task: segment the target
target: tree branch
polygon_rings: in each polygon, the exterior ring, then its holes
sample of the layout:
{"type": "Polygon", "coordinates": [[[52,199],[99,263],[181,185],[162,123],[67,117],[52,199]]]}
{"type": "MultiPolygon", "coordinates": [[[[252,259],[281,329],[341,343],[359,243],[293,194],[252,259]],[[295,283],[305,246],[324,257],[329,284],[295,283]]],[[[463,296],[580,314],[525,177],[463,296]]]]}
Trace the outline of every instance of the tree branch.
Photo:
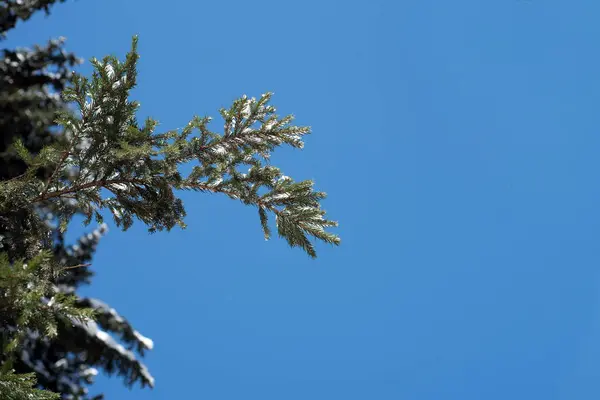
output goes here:
{"type": "Polygon", "coordinates": [[[89,263],[84,263],[86,264],[81,264],[70,266],[64,267],[60,269],[62,270],[66,270],[78,268],[83,267],[87,267],[92,265],[89,263]]]}

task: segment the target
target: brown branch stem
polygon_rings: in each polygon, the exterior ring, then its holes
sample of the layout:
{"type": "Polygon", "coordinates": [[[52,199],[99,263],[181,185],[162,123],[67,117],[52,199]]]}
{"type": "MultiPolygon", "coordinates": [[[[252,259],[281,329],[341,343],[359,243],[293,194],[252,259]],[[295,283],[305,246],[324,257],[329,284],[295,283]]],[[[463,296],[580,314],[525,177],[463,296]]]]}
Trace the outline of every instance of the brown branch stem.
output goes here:
{"type": "Polygon", "coordinates": [[[60,269],[62,270],[68,270],[83,267],[87,267],[92,265],[89,263],[84,263],[86,264],[81,264],[70,266],[64,267],[60,269]]]}
{"type": "Polygon", "coordinates": [[[70,143],[69,144],[68,148],[64,151],[55,169],[51,175],[48,179],[42,192],[42,196],[46,194],[48,191],[53,180],[59,171],[62,166],[62,165],[67,158],[71,153],[71,148],[72,150],[73,145],[77,139],[77,133],[75,133],[72,142],[70,143]]]}

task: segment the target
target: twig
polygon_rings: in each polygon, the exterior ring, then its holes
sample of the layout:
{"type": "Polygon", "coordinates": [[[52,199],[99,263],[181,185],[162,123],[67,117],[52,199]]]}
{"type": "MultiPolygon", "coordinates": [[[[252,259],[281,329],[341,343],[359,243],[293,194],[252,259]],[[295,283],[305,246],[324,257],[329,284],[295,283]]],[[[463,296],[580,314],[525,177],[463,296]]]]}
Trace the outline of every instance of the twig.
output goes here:
{"type": "MultiPolygon", "coordinates": [[[[48,179],[43,190],[41,194],[42,197],[45,196],[49,189],[55,176],[58,174],[64,162],[69,156],[78,139],[78,136],[81,130],[81,126],[80,129],[73,133],[73,136],[68,146],[64,151],[55,169],[48,179]]],[[[83,119],[80,124],[83,125],[83,119]]]]}
{"type": "Polygon", "coordinates": [[[42,193],[31,201],[36,202],[42,201],[61,196],[65,194],[75,193],[82,190],[94,187],[105,187],[112,184],[129,183],[142,185],[147,183],[142,180],[138,179],[114,179],[106,180],[102,180],[94,181],[57,191],[44,194],[42,193]]]}
{"type": "Polygon", "coordinates": [[[60,269],[62,270],[68,270],[83,267],[87,267],[92,265],[90,263],[86,263],[84,264],[80,264],[72,266],[64,267],[60,269]]]}

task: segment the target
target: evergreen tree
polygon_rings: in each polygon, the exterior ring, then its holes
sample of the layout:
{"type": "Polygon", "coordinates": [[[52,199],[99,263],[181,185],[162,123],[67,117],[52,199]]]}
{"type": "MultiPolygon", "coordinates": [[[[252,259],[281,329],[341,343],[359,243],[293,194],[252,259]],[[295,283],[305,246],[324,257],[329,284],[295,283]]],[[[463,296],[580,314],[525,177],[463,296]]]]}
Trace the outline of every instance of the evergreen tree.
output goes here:
{"type": "MultiPolygon", "coordinates": [[[[63,139],[54,120],[58,110],[65,109],[66,105],[59,95],[71,78],[71,68],[79,62],[75,56],[64,51],[62,40],[52,40],[47,46],[37,46],[33,49],[3,50],[3,56],[0,62],[0,127],[3,133],[0,143],[0,180],[6,180],[21,175],[26,169],[26,165],[10,147],[15,138],[20,138],[30,153],[37,154],[45,144],[63,139]]],[[[0,247],[11,262],[20,257],[34,256],[41,247],[31,240],[27,232],[31,226],[29,214],[26,210],[15,210],[4,211],[0,216],[0,247]]],[[[21,20],[27,20],[35,11],[44,9],[47,13],[53,1],[2,1],[0,5],[0,33],[2,37],[21,20]]],[[[12,366],[19,372],[40,371],[54,357],[40,351],[41,335],[29,330],[22,335],[21,358],[17,358],[12,366]]],[[[67,381],[61,372],[50,374],[39,373],[31,378],[10,380],[4,388],[0,379],[0,393],[18,396],[15,385],[20,384],[30,387],[37,380],[41,386],[64,392],[59,386],[67,381]]],[[[88,278],[92,274],[83,267],[68,273],[60,277],[67,282],[57,282],[64,292],[72,292],[77,282],[88,278]]],[[[10,312],[6,307],[11,302],[3,301],[1,331],[14,328],[17,323],[15,308],[10,312]]],[[[40,168],[36,175],[41,178],[48,178],[53,168],[40,168]]],[[[55,246],[56,255],[64,254],[67,247],[58,241],[55,246]]],[[[15,287],[15,276],[12,280],[4,279],[2,288],[6,291],[9,282],[15,287]]],[[[20,280],[27,278],[21,273],[20,280]]],[[[90,257],[82,253],[83,258],[90,257]]],[[[7,358],[5,353],[0,358],[7,358]]],[[[31,278],[26,283],[30,284],[31,278]]]]}
{"type": "MultiPolygon", "coordinates": [[[[137,103],[129,100],[129,91],[135,86],[137,54],[135,38],[132,49],[123,63],[113,57],[92,61],[95,70],[90,80],[79,75],[70,76],[64,66],[77,60],[61,51],[58,41],[32,52],[5,52],[4,64],[16,68],[12,73],[22,80],[12,88],[15,78],[7,80],[0,89],[1,105],[7,109],[5,129],[15,141],[5,143],[0,161],[0,229],[3,257],[0,261],[0,289],[5,296],[0,303],[2,319],[3,369],[0,375],[0,394],[10,393],[11,398],[50,398],[48,392],[32,392],[33,376],[11,373],[34,371],[40,386],[62,394],[63,398],[87,399],[87,388],[98,368],[123,376],[128,384],[153,385],[153,379],[133,351],[142,355],[153,343],[138,333],[113,309],[98,300],[79,298],[75,293],[79,285],[90,283],[89,263],[99,239],[106,229],[102,222],[102,210],[109,210],[117,226],[127,230],[136,218],[148,225],[150,232],[185,226],[183,204],[175,195],[175,190],[190,190],[222,194],[257,208],[266,239],[271,235],[268,214],[274,215],[277,232],[292,246],[302,248],[312,257],[317,256],[309,236],[337,245],[340,239],[324,229],[337,224],[326,219],[318,203],[326,194],[313,190],[311,181],[294,182],[268,163],[270,152],[283,143],[302,148],[302,136],[310,132],[308,128],[293,126],[291,116],[279,118],[269,103],[271,95],[267,93],[258,99],[241,97],[228,109],[219,110],[224,121],[223,134],[212,133],[208,128],[210,118],[195,117],[183,130],[155,133],[156,121],[149,119],[141,126],[136,119],[137,103]],[[64,231],[75,214],[85,214],[88,224],[94,218],[101,224],[99,229],[83,237],[72,247],[64,243],[64,231]],[[37,67],[44,74],[49,65],[59,66],[59,73],[49,74],[56,81],[31,79],[37,67]],[[198,162],[189,175],[183,177],[177,166],[192,161],[198,162]],[[63,95],[60,99],[47,90],[48,84],[63,95]],[[67,102],[76,105],[76,115],[66,107],[67,102]],[[59,129],[52,125],[53,116],[58,116],[59,129]],[[20,104],[26,104],[32,112],[25,112],[20,104]]],[[[30,17],[33,8],[24,7],[12,13],[0,8],[0,18],[7,21],[30,17]]],[[[53,1],[28,2],[42,8],[53,1]]],[[[0,22],[0,26],[13,27],[14,23],[0,22]]]]}
{"type": "MultiPolygon", "coordinates": [[[[3,134],[0,144],[0,179],[5,180],[21,175],[26,169],[26,165],[10,146],[16,137],[20,138],[30,153],[38,154],[43,145],[63,138],[54,121],[57,111],[65,109],[66,104],[58,95],[70,80],[72,66],[79,62],[73,54],[66,53],[62,48],[63,40],[53,40],[46,46],[33,49],[3,50],[4,56],[0,63],[0,124],[3,134]]],[[[64,394],[85,392],[84,384],[89,383],[96,371],[77,361],[77,357],[66,357],[65,347],[62,343],[81,343],[80,348],[102,357],[109,371],[115,370],[130,379],[133,374],[142,372],[144,367],[131,360],[131,353],[117,351],[118,346],[110,346],[94,338],[88,330],[71,326],[66,330],[60,323],[57,329],[58,337],[51,341],[33,331],[26,333],[20,353],[13,366],[19,372],[36,371],[39,385],[64,394]]],[[[74,293],[78,285],[88,283],[92,273],[84,264],[89,262],[93,251],[103,229],[79,240],[75,246],[67,246],[60,233],[53,229],[53,235],[58,237],[54,244],[54,255],[64,263],[81,266],[61,275],[52,289],[64,293],[74,293]]],[[[27,236],[27,210],[14,210],[0,214],[0,244],[11,260],[36,253],[37,246],[27,251],[28,247],[24,241],[27,236]]],[[[100,326],[110,327],[139,349],[151,346],[151,342],[132,329],[127,322],[112,309],[98,300],[77,298],[76,306],[97,308],[97,319],[100,326]]],[[[37,9],[46,9],[52,2],[0,2],[0,28],[3,37],[18,21],[28,19],[37,9]]],[[[1,327],[5,329],[15,326],[15,321],[10,321],[10,313],[4,312],[1,327]]],[[[53,167],[38,170],[39,177],[48,178],[53,167]]],[[[13,388],[16,383],[32,385],[29,378],[10,382],[13,388]]],[[[0,387],[0,393],[14,392],[6,388],[0,387]]]]}

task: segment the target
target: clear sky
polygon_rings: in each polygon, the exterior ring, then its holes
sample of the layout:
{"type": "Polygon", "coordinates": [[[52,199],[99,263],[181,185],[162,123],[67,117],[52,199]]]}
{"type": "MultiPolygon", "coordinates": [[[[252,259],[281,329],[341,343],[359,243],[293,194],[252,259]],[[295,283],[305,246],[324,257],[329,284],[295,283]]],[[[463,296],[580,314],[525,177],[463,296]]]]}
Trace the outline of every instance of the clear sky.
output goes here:
{"type": "MultiPolygon", "coordinates": [[[[165,130],[184,126],[194,114],[218,116],[217,110],[243,94],[255,96],[271,90],[280,114],[295,113],[298,123],[314,128],[303,151],[279,150],[272,161],[295,179],[315,179],[317,188],[330,194],[323,207],[340,223],[341,248],[318,245],[319,259],[312,260],[280,239],[264,242],[256,210],[220,196],[183,193],[190,228],[149,236],[140,223],[125,234],[113,228],[102,242],[93,264],[98,276],[85,293],[107,301],[157,344],[145,360],[158,383],[154,390],[126,390],[118,379],[100,379],[96,388],[107,392],[107,399],[414,400],[597,399],[600,394],[600,134],[599,1],[514,0],[326,1],[218,1],[78,0],[54,7],[50,19],[40,16],[11,34],[9,44],[30,45],[63,34],[70,49],[87,59],[113,53],[123,57],[134,34],[140,34],[140,80],[134,95],[142,104],[142,116],[156,116],[165,130]]],[[[79,71],[90,71],[88,62],[79,71]]]]}

